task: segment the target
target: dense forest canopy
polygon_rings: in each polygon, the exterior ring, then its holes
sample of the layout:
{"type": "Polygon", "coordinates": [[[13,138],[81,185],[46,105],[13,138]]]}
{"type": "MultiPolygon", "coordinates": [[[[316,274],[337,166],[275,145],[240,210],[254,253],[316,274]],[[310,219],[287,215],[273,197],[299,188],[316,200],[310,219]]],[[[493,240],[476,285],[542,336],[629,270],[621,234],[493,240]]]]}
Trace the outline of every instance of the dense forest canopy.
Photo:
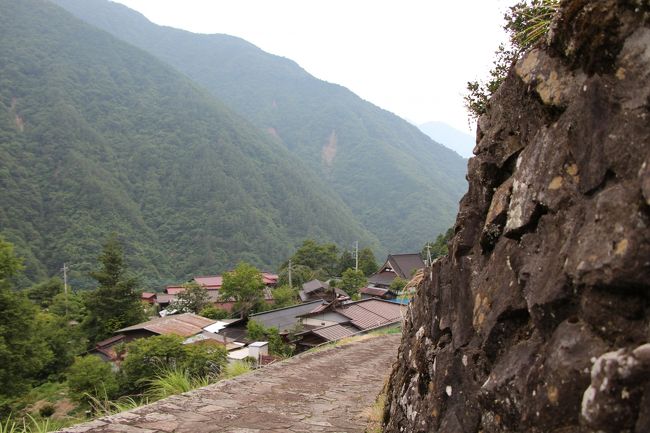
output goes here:
{"type": "Polygon", "coordinates": [[[200,35],[153,24],[140,14],[121,5],[104,0],[53,0],[77,16],[150,53],[181,71],[251,121],[269,136],[303,160],[320,179],[337,193],[360,222],[377,236],[387,250],[393,252],[418,251],[423,241],[445,231],[452,224],[461,195],[466,191],[466,161],[453,152],[430,139],[406,121],[362,99],[343,87],[316,79],[290,60],[269,54],[241,39],[226,35],[200,35]]]}
{"type": "Polygon", "coordinates": [[[220,101],[163,62],[84,23],[49,2],[36,0],[0,1],[0,232],[26,260],[22,286],[56,273],[66,261],[70,267],[70,280],[77,288],[89,284],[88,272],[108,233],[117,232],[130,261],[129,266],[146,286],[176,280],[192,275],[221,272],[242,260],[273,269],[306,237],[349,244],[358,239],[363,245],[378,246],[377,238],[361,226],[341,199],[283,146],[225,107],[220,101]]]}

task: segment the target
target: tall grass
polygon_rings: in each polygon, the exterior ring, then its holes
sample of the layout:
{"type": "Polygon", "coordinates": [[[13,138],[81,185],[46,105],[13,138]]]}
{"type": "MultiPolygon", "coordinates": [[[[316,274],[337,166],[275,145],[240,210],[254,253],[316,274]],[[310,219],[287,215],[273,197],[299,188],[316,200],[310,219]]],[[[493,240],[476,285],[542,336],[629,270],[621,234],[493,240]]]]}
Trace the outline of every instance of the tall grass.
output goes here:
{"type": "Polygon", "coordinates": [[[0,433],[50,433],[69,425],[69,422],[65,421],[55,421],[48,419],[37,419],[28,414],[22,419],[22,425],[14,419],[11,415],[4,419],[4,421],[0,419],[0,433]]]}
{"type": "Polygon", "coordinates": [[[94,415],[99,416],[106,416],[133,409],[146,404],[149,402],[146,398],[140,398],[129,396],[120,398],[116,400],[111,400],[105,395],[101,398],[92,395],[86,394],[86,397],[94,415]]]}
{"type": "Polygon", "coordinates": [[[146,395],[154,400],[159,400],[174,395],[183,393],[198,388],[206,386],[216,381],[214,377],[210,376],[192,376],[187,369],[180,367],[163,368],[156,377],[147,381],[147,387],[146,395]]]}
{"type": "Polygon", "coordinates": [[[223,370],[219,378],[220,379],[230,379],[249,372],[253,369],[249,363],[242,361],[237,361],[227,365],[223,370]]]}

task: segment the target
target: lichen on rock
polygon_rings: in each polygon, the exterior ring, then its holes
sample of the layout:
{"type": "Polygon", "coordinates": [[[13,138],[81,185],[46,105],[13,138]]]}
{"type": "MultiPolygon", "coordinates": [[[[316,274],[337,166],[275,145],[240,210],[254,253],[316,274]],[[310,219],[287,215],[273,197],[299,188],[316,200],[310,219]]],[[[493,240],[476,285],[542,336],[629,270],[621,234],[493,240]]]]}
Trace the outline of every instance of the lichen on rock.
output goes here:
{"type": "Polygon", "coordinates": [[[449,432],[460,433],[525,432],[650,432],[650,152],[650,4],[643,0],[563,1],[546,44],[524,54],[492,99],[487,114],[478,120],[476,156],[468,162],[469,190],[461,202],[448,256],[427,270],[407,314],[400,351],[389,384],[383,425],[386,432],[449,432]]]}

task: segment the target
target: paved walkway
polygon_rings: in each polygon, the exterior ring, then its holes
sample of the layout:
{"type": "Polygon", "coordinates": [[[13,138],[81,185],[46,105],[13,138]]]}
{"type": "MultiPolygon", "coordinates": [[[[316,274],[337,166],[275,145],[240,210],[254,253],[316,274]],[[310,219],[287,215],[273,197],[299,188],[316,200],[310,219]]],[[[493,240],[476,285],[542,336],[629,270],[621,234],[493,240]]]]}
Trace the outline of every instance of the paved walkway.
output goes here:
{"type": "Polygon", "coordinates": [[[388,335],[365,340],[314,353],[305,354],[242,376],[181,395],[176,396],[133,410],[62,430],[71,433],[152,433],[156,432],[177,433],[336,432],[363,432],[367,421],[364,409],[370,407],[383,386],[397,353],[400,335],[388,335]]]}

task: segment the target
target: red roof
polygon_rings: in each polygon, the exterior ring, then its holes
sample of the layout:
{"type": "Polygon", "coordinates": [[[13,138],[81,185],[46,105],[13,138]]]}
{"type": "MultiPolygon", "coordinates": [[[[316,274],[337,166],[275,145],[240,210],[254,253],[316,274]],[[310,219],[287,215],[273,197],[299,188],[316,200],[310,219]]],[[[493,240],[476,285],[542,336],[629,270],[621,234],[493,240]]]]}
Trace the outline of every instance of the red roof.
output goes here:
{"type": "Polygon", "coordinates": [[[165,288],[165,292],[170,295],[176,295],[185,291],[185,287],[181,286],[168,286],[165,288]]]}
{"type": "Polygon", "coordinates": [[[163,335],[174,334],[186,337],[200,333],[205,327],[216,323],[216,320],[209,319],[204,317],[189,313],[184,313],[177,315],[171,315],[151,320],[147,322],[140,323],[117,331],[115,332],[126,332],[140,330],[144,329],[154,333],[163,335]]]}
{"type": "Polygon", "coordinates": [[[144,299],[148,299],[152,298],[156,296],[156,293],[150,292],[142,292],[141,294],[141,298],[144,299]]]}
{"type": "Polygon", "coordinates": [[[279,277],[277,274],[268,273],[266,272],[262,272],[262,276],[264,284],[267,285],[272,285],[277,284],[279,277]]]}
{"type": "Polygon", "coordinates": [[[223,279],[222,276],[218,275],[212,276],[198,276],[193,279],[198,284],[208,289],[220,289],[223,283],[223,279]]]}

